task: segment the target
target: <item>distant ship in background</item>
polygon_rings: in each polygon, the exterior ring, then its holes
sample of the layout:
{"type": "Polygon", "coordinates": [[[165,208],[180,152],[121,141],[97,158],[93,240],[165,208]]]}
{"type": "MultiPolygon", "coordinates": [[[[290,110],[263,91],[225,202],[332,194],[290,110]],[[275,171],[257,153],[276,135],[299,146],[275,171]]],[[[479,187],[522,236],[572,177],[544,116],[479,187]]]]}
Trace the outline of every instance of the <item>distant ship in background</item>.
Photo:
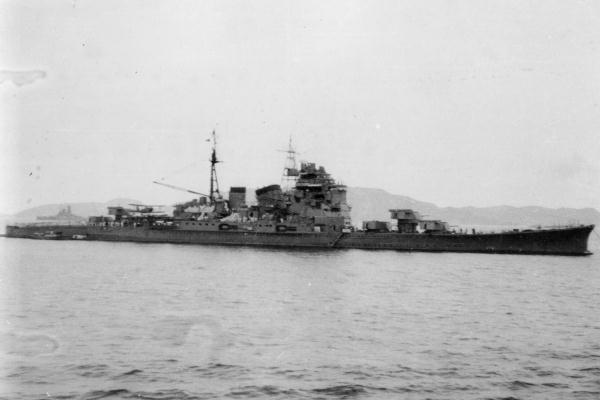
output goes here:
{"type": "MultiPolygon", "coordinates": [[[[41,226],[37,224],[8,225],[5,236],[24,238],[203,244],[247,246],[267,246],[289,248],[326,248],[446,252],[576,255],[589,255],[588,238],[595,225],[582,225],[557,228],[514,230],[497,233],[454,231],[444,221],[423,219],[416,210],[408,209],[389,209],[393,224],[385,221],[364,221],[361,228],[354,227],[350,219],[350,206],[346,200],[346,186],[336,182],[323,167],[309,162],[303,162],[297,168],[291,140],[281,183],[262,187],[255,191],[256,203],[248,201],[246,187],[241,186],[231,187],[226,200],[219,188],[216,166],[221,161],[217,158],[215,133],[213,131],[210,164],[210,190],[206,194],[161,182],[154,183],[200,196],[187,202],[175,205],[172,216],[160,211],[160,205],[129,204],[132,208],[117,206],[108,208],[108,216],[90,217],[86,225],[69,225],[41,226]]],[[[70,216],[70,209],[61,215],[70,216]]]]}
{"type": "Polygon", "coordinates": [[[72,206],[68,205],[63,208],[61,208],[57,214],[52,216],[38,216],[35,218],[39,221],[51,222],[58,221],[72,223],[84,222],[86,219],[83,217],[75,215],[71,212],[71,207],[72,206]]]}

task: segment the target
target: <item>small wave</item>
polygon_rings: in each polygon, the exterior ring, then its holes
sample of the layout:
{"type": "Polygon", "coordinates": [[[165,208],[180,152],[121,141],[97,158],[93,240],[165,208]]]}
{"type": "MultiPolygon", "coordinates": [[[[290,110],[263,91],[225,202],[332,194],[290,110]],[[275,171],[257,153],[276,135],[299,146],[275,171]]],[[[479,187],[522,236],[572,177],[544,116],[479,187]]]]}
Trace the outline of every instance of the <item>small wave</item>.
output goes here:
{"type": "Polygon", "coordinates": [[[187,367],[191,370],[199,371],[210,370],[230,370],[240,368],[242,368],[234,365],[223,364],[217,363],[210,363],[204,366],[196,365],[194,365],[187,367]]]}
{"type": "Polygon", "coordinates": [[[170,390],[161,390],[154,392],[135,392],[128,396],[128,398],[147,400],[199,400],[206,397],[200,397],[181,390],[175,389],[170,390]]]}
{"type": "Polygon", "coordinates": [[[355,377],[355,379],[369,379],[373,377],[373,375],[369,373],[363,371],[357,370],[352,370],[350,371],[346,371],[342,373],[345,375],[349,375],[355,377]]]}
{"type": "Polygon", "coordinates": [[[501,375],[496,371],[482,371],[474,376],[477,378],[488,378],[501,375]]]}
{"type": "Polygon", "coordinates": [[[585,372],[591,372],[595,374],[600,374],[600,367],[586,367],[588,368],[584,368],[578,369],[578,371],[585,372]]]}
{"type": "Polygon", "coordinates": [[[216,363],[212,363],[208,365],[212,368],[220,368],[227,369],[235,368],[239,367],[235,365],[216,363]]]}
{"type": "Polygon", "coordinates": [[[132,393],[125,389],[114,389],[110,390],[98,390],[86,393],[82,397],[82,399],[87,400],[97,400],[112,396],[122,395],[126,395],[132,393]]]}
{"type": "Polygon", "coordinates": [[[533,383],[517,380],[509,383],[509,387],[512,389],[517,389],[528,388],[536,385],[533,383]]]}
{"type": "Polygon", "coordinates": [[[313,392],[336,396],[354,396],[366,393],[365,387],[358,385],[337,385],[339,386],[326,387],[328,388],[313,389],[313,392]]]}
{"type": "Polygon", "coordinates": [[[23,380],[22,383],[28,385],[49,385],[50,383],[49,381],[37,379],[25,379],[27,380],[23,380]]]}
{"type": "Polygon", "coordinates": [[[564,375],[568,378],[575,379],[580,379],[585,377],[583,375],[575,374],[566,374],[568,375],[564,375]]]}
{"type": "Polygon", "coordinates": [[[542,386],[550,387],[555,388],[569,388],[569,385],[561,383],[556,383],[550,382],[548,383],[542,383],[542,386]]]}
{"type": "Polygon", "coordinates": [[[551,358],[561,360],[586,359],[595,359],[600,358],[600,354],[593,353],[589,352],[579,353],[571,354],[573,353],[553,351],[555,352],[544,352],[539,354],[550,357],[551,358]]]}
{"type": "Polygon", "coordinates": [[[75,370],[78,375],[84,377],[103,377],[108,375],[109,366],[105,364],[84,364],[82,365],[76,365],[69,368],[70,369],[75,370]]]}
{"type": "Polygon", "coordinates": [[[102,368],[108,368],[108,364],[86,364],[76,365],[70,364],[72,365],[68,366],[69,369],[86,370],[102,368]]]}
{"type": "Polygon", "coordinates": [[[525,367],[525,369],[534,372],[537,376],[541,377],[545,377],[555,375],[555,373],[551,371],[541,369],[541,367],[535,366],[531,366],[529,367],[525,367]]]}
{"type": "MultiPolygon", "coordinates": [[[[282,375],[292,379],[302,379],[306,378],[307,374],[307,370],[301,370],[281,369],[277,368],[272,372],[277,375],[282,375]]],[[[273,368],[268,368],[271,369],[273,368]]]]}
{"type": "Polygon", "coordinates": [[[38,370],[39,370],[39,368],[34,366],[21,366],[14,368],[11,372],[6,375],[6,377],[10,378],[14,378],[33,373],[38,370]]]}
{"type": "Polygon", "coordinates": [[[187,368],[189,370],[193,372],[202,374],[202,376],[207,377],[220,377],[224,378],[238,376],[243,375],[248,373],[250,371],[245,367],[234,365],[225,364],[217,363],[211,363],[205,366],[193,365],[187,368]]]}
{"type": "MultiPolygon", "coordinates": [[[[598,396],[600,395],[600,391],[574,391],[573,394],[576,395],[587,395],[598,396]]],[[[596,398],[595,396],[594,398],[596,398]]]]}
{"type": "Polygon", "coordinates": [[[392,390],[397,393],[410,393],[422,391],[423,392],[428,392],[428,390],[422,390],[415,387],[417,385],[411,385],[407,387],[398,387],[392,390]]]}
{"type": "Polygon", "coordinates": [[[126,376],[134,375],[139,373],[143,372],[142,370],[138,369],[134,369],[119,375],[119,377],[126,376]]]}
{"type": "Polygon", "coordinates": [[[458,385],[448,384],[443,386],[442,385],[442,389],[452,391],[468,391],[477,390],[477,388],[471,385],[458,385]]]}
{"type": "Polygon", "coordinates": [[[442,368],[436,371],[432,371],[426,374],[430,375],[444,377],[449,377],[458,376],[459,374],[459,369],[455,367],[452,367],[448,368],[442,368]]]}
{"type": "Polygon", "coordinates": [[[299,393],[293,389],[283,389],[275,386],[269,385],[264,385],[262,386],[246,386],[240,387],[234,390],[229,393],[228,397],[238,397],[242,398],[253,397],[257,397],[262,395],[275,396],[281,395],[288,396],[293,396],[299,393]]]}
{"type": "MultiPolygon", "coordinates": [[[[389,389],[381,387],[377,387],[358,385],[349,384],[347,385],[339,385],[330,387],[313,389],[312,393],[323,394],[337,397],[346,398],[363,395],[372,392],[382,392],[389,391],[389,389]]],[[[399,391],[406,392],[406,390],[401,390],[399,391]]]]}
{"type": "Polygon", "coordinates": [[[501,397],[487,398],[484,400],[521,400],[521,399],[511,396],[507,396],[509,397],[501,397]]]}
{"type": "Polygon", "coordinates": [[[79,398],[83,400],[97,400],[116,396],[120,398],[129,399],[154,400],[199,400],[200,397],[188,393],[184,391],[175,389],[169,390],[161,390],[153,392],[142,392],[144,391],[133,392],[126,389],[114,389],[110,390],[98,390],[86,393],[79,398]]]}

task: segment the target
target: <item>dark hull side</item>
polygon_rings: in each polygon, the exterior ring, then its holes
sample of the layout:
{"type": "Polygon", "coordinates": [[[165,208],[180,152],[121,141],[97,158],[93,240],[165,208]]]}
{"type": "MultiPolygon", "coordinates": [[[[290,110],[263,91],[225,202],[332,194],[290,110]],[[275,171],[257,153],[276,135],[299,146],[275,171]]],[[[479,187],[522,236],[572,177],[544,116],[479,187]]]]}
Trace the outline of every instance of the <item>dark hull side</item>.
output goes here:
{"type": "Polygon", "coordinates": [[[59,239],[74,239],[74,236],[86,240],[167,243],[202,244],[312,248],[381,249],[407,251],[492,253],[573,255],[591,255],[587,248],[588,238],[594,225],[576,227],[515,232],[467,234],[414,234],[355,232],[347,233],[292,233],[228,231],[206,231],[175,229],[163,229],[82,226],[22,226],[8,226],[6,236],[11,237],[42,239],[57,239],[56,235],[44,238],[44,233],[52,231],[59,234],[59,239]]]}
{"type": "Polygon", "coordinates": [[[336,246],[341,248],[384,249],[389,249],[411,251],[433,251],[456,252],[532,254],[577,255],[590,255],[587,245],[589,236],[594,225],[570,228],[541,230],[525,232],[513,232],[474,234],[410,234],[357,232],[341,239],[336,246]]]}

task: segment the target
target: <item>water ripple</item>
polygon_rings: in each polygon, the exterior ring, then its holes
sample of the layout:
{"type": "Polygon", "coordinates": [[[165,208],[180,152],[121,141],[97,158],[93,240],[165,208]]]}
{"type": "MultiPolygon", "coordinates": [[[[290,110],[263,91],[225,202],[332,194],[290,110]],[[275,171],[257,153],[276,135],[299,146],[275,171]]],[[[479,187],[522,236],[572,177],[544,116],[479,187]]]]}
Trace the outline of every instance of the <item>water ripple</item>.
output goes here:
{"type": "Polygon", "coordinates": [[[296,252],[167,245],[137,245],[121,243],[44,243],[14,240],[6,243],[19,258],[5,264],[2,284],[13,291],[1,305],[3,326],[0,339],[0,358],[8,360],[0,369],[0,386],[6,399],[212,399],[230,398],[285,399],[499,399],[599,398],[600,350],[598,343],[597,305],[600,301],[600,271],[594,258],[527,257],[495,255],[439,254],[399,254],[395,252],[296,252]]]}

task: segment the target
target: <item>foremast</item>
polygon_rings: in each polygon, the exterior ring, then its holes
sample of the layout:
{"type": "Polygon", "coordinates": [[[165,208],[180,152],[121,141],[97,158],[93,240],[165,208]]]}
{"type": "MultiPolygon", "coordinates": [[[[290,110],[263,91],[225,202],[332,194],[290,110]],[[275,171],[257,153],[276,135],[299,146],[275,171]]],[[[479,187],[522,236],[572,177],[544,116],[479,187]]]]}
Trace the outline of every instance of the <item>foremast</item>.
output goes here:
{"type": "Polygon", "coordinates": [[[210,196],[209,194],[210,203],[213,204],[215,203],[215,194],[220,196],[218,181],[216,168],[216,164],[220,162],[217,157],[216,150],[216,134],[214,129],[212,133],[212,138],[208,140],[212,140],[212,149],[210,161],[211,165],[210,190],[210,196]]]}

